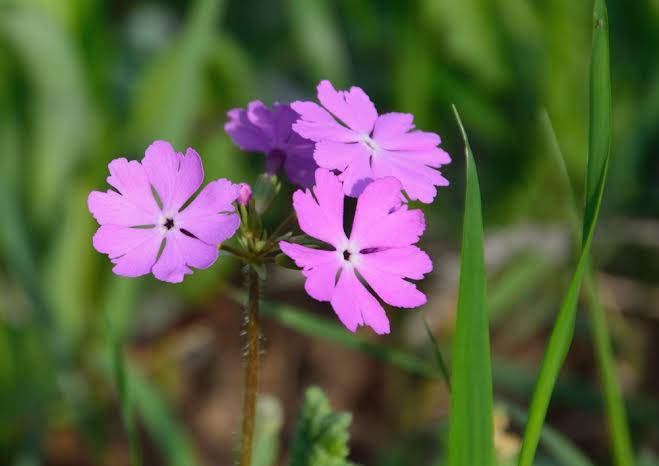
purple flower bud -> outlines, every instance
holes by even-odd
[[[239,183],[239,194],[237,200],[238,204],[245,206],[249,203],[252,197],[252,189],[250,185],[246,183]]]

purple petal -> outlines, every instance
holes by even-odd
[[[341,321],[350,331],[354,332],[360,324],[369,326],[378,334],[385,334],[390,332],[388,319],[382,307],[379,303],[364,287],[359,281],[355,275],[353,270],[348,268],[342,271],[335,289],[331,304],[335,312]]]
[[[337,272],[341,264],[337,251],[332,251],[313,249],[308,247],[281,241],[279,245],[282,252],[294,260],[297,265],[303,268],[303,274],[306,278],[305,289],[310,296],[319,301],[330,301],[332,297],[334,290]]]
[[[422,211],[417,209],[408,210],[406,206],[400,206],[400,194],[401,184],[397,179],[390,177],[375,180],[367,186],[358,199],[354,221],[350,239],[358,244],[360,249],[390,247],[405,247],[417,242],[425,227],[425,221]]]
[[[107,254],[115,265],[113,269],[114,273],[122,276],[133,277],[144,275],[149,273],[156,260],[163,238],[156,228],[132,228],[115,225],[103,225],[98,229],[93,238],[93,245],[96,250],[102,253]]]
[[[221,179],[209,183],[198,195],[176,218],[177,226],[188,231],[201,240],[208,244],[217,245],[231,237],[239,227],[240,221],[239,217],[235,212],[235,208],[232,204],[239,196],[240,186],[225,179]]]
[[[248,117],[248,113],[245,109],[238,108],[230,110],[227,114],[231,120],[225,124],[224,129],[236,145],[243,151],[258,152],[266,153],[271,149],[270,140],[260,127],[256,126]],[[249,104],[252,108],[257,105],[264,105],[256,101]]]
[[[336,176],[327,170],[319,169],[315,172],[316,184],[313,190],[299,190],[294,193],[293,203],[301,229],[310,236],[319,239],[336,247],[347,239],[343,229],[343,211],[344,197],[341,184]]]
[[[288,177],[293,184],[306,188],[312,187],[314,183],[315,172],[318,168],[313,156],[313,146],[309,144],[306,146],[292,147],[288,150],[286,159],[284,163],[284,169]]]
[[[296,101],[290,105],[301,117],[293,125],[293,130],[303,138],[318,142],[325,140],[340,142],[355,142],[359,140],[359,134],[341,125],[324,109],[316,103]]]
[[[351,87],[349,91],[337,91],[328,80],[322,80],[317,87],[318,98],[322,105],[342,121],[350,128],[359,133],[369,135],[373,129],[377,116],[377,112],[373,104],[361,88],[357,87]]]
[[[203,269],[208,267],[214,263],[218,256],[218,250],[216,246],[212,246],[194,238],[191,238],[177,231],[172,231],[167,236],[165,246],[161,255],[157,262],[153,267],[152,271],[155,277],[163,281],[174,283],[178,283],[183,281],[185,275],[193,272],[190,267]]]
[[[155,141],[147,149],[142,163],[151,184],[155,189],[162,203],[162,209],[165,214],[172,214],[178,211],[183,204],[194,194],[201,185],[204,176],[201,160],[197,152],[190,148],[187,149],[185,156],[175,152],[171,144],[165,141]]]

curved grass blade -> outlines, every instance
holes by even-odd
[[[585,209],[582,232],[582,251],[554,325],[535,387],[519,460],[519,466],[532,466],[533,460],[553,389],[570,346],[573,335],[577,304],[582,280],[588,267],[588,255],[601,206],[609,159],[611,119],[610,75],[609,64],[608,37],[608,19],[604,0],[596,0],[594,7],[593,30],[593,42],[590,78],[590,113],[589,150],[587,166]]]
[[[429,326],[427,321],[424,316],[423,321],[425,330],[429,338],[437,364],[444,379],[450,391],[450,377],[448,367],[445,361],[438,344]]]
[[[596,358],[603,388],[604,401],[615,462],[616,466],[634,466],[634,459],[626,412],[620,386],[616,378],[613,353],[605,314],[601,304],[597,286],[596,275],[593,269],[589,267],[584,278],[584,294],[589,310],[589,314],[591,321]],[[578,214],[565,163],[557,139],[547,112],[543,111],[541,115],[541,125],[550,147],[550,152],[558,167],[566,199],[565,209],[568,213],[570,224],[575,233],[575,238],[578,242]]]
[[[493,430],[491,369],[486,290],[486,274],[484,260],[483,233],[479,185],[475,164],[466,134],[455,105],[453,110],[464,140],[467,178],[461,258],[461,263],[455,336],[453,341],[451,411],[449,443],[449,464],[453,466],[487,466],[493,464]]]

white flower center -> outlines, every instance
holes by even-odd
[[[157,224],[161,231],[161,233],[166,234],[171,231],[178,229],[176,219],[174,214],[160,214],[158,218]]]
[[[378,143],[368,135],[366,134],[362,134],[360,138],[360,142],[366,146],[372,154],[377,154],[381,149]]]
[[[341,262],[344,267],[352,268],[360,264],[361,260],[360,248],[356,244],[349,242],[347,242],[337,249],[337,253]]]

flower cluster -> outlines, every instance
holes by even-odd
[[[115,190],[90,193],[88,207],[100,225],[93,239],[94,248],[110,257],[115,274],[134,277],[151,273],[162,281],[179,282],[195,268],[207,268],[217,260],[219,246],[239,230],[247,235],[238,242],[245,246],[251,265],[271,252],[253,249],[276,244],[303,271],[306,292],[316,300],[329,302],[343,324],[351,331],[364,324],[380,334],[391,331],[382,303],[407,309],[423,305],[427,298],[410,280],[419,280],[433,269],[429,256],[415,245],[426,227],[423,211],[408,207],[408,201],[433,202],[438,188],[449,184],[438,169],[452,160],[440,146],[439,135],[415,129],[411,113],[386,113],[380,115],[366,93],[358,87],[338,92],[329,81],[322,81],[317,88],[318,102],[275,103],[270,109],[259,101],[229,111],[225,131],[241,150],[265,154],[265,172],[273,176],[282,169],[292,183],[300,187],[293,195],[293,205],[301,230],[314,240],[293,241],[267,237],[263,232],[249,229],[262,223],[249,219],[259,215],[249,184],[235,184],[225,179],[212,181],[190,202],[204,180],[200,156],[192,149],[180,154],[167,142],[156,141],[147,149],[142,163],[121,158],[110,162],[108,182]],[[344,230],[344,205],[347,197],[357,198],[351,232]],[[308,245],[314,241],[325,244],[321,247]]]

